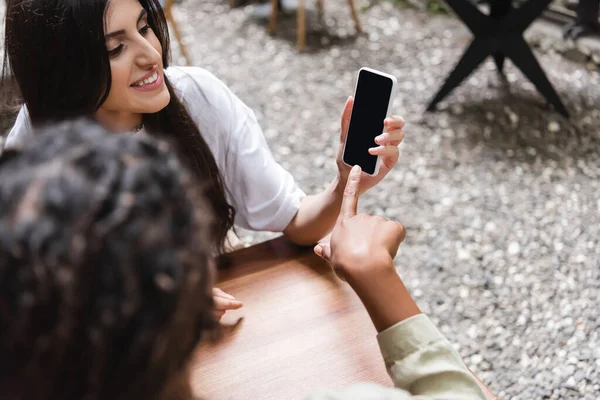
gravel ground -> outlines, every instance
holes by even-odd
[[[362,198],[361,209],[404,222],[409,233],[395,264],[421,307],[456,345],[469,367],[503,399],[600,399],[600,313],[600,132],[600,76],[553,54],[539,54],[542,64],[572,115],[570,122],[549,110],[531,84],[509,63],[505,80],[498,77],[489,61],[448,97],[436,114],[424,113],[425,107],[470,40],[469,32],[456,20],[398,8],[386,1],[376,2],[359,14],[367,33],[356,38],[348,9],[343,0],[327,0],[324,22],[309,14],[309,51],[299,55],[295,49],[295,20],[292,15],[281,19],[276,36],[267,36],[264,22],[253,20],[245,8],[230,10],[224,0],[184,0],[174,10],[195,63],[215,73],[255,110],[276,158],[290,171],[309,194],[322,189],[334,176],[340,114],[346,97],[352,93],[356,71],[365,65],[395,74],[400,83],[394,109],[408,121],[398,166],[385,181]],[[273,235],[243,231],[240,236],[251,244]]]
[[[309,49],[303,55],[295,51],[295,16],[283,17],[275,37],[267,35],[264,22],[255,21],[245,8],[230,10],[223,0],[184,0],[175,12],[195,64],[208,69],[225,81],[258,115],[275,156],[309,194],[320,189],[335,176],[334,158],[339,131],[339,117],[346,97],[353,92],[355,73],[363,65],[393,73],[400,81],[394,109],[407,119],[406,138],[401,147],[402,157],[395,171],[380,185],[362,198],[361,209],[405,222],[409,234],[395,263],[423,310],[427,312],[457,346],[468,365],[503,399],[600,399],[600,317],[598,311],[600,296],[600,111],[600,76],[550,53],[538,57],[573,116],[569,122],[547,108],[531,84],[509,62],[506,80],[500,79],[489,61],[440,105],[439,113],[425,114],[425,107],[469,41],[469,32],[454,18],[428,15],[409,9],[400,9],[385,1],[373,3],[359,15],[367,33],[356,38],[347,6],[343,0],[326,0],[325,20],[321,22],[314,14],[309,14]],[[272,235],[241,232],[247,242],[264,240]]]

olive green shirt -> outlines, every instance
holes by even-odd
[[[381,332],[377,338],[388,372],[396,388],[386,387],[371,383],[357,384],[341,390],[325,390],[316,392],[307,397],[307,400],[438,400],[482,400],[486,399],[475,378],[464,364],[460,356],[450,343],[423,313],[403,321]]]

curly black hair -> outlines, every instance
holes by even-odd
[[[194,349],[203,337],[218,331],[212,313],[214,306],[211,289],[213,282],[213,216],[191,175],[184,170],[165,143],[134,135],[110,135],[101,127],[88,121],[79,120],[44,128],[26,148],[19,152],[7,151],[0,158],[0,396],[7,400],[158,399],[169,382],[185,371]]]

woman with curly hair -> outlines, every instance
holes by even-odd
[[[201,338],[213,332],[217,324],[214,317],[212,247],[215,219],[203,193],[171,153],[147,139],[124,135],[108,137],[104,129],[83,120],[45,129],[42,136],[26,146],[23,152],[5,151],[0,161],[0,397],[7,400],[62,399],[140,399],[163,398],[161,394],[186,387],[164,385],[183,373],[191,353]]]

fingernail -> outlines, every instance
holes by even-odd
[[[322,257],[323,251],[322,247],[320,245],[316,245],[314,248],[314,251],[317,256]]]
[[[380,144],[382,143],[380,142],[384,139],[383,135],[380,135],[375,138],[375,143]]]
[[[356,166],[353,166],[351,170],[351,174],[359,174],[361,171],[361,169],[359,165],[354,165]]]

